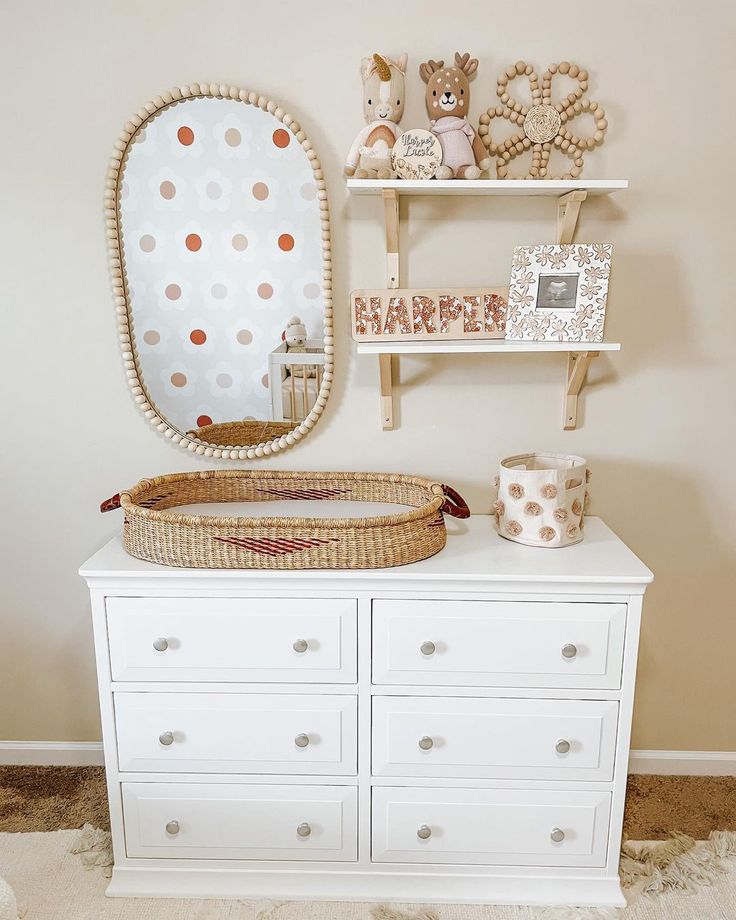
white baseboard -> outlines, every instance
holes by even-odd
[[[0,765],[82,766],[100,766],[104,764],[102,742],[64,742],[42,741],[0,741]]]
[[[631,750],[629,762],[629,773],[638,774],[715,776],[736,776],[736,752]]]
[[[629,772],[636,774],[719,776],[736,776],[736,752],[631,750],[629,762]],[[100,766],[104,763],[102,742],[0,741],[0,765],[39,765]]]

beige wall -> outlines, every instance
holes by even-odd
[[[92,740],[99,737],[89,612],[77,566],[120,526],[120,517],[98,515],[98,501],[148,475],[205,466],[149,431],[128,395],[121,369],[106,271],[101,205],[107,157],[123,121],[145,101],[171,85],[202,79],[256,88],[281,101],[305,126],[325,167],[332,209],[338,332],[337,379],[326,415],[308,441],[270,464],[288,468],[361,468],[422,473],[453,483],[479,513],[489,509],[491,477],[499,457],[531,447],[570,451],[589,457],[595,474],[593,511],[602,515],[657,574],[646,603],[634,737],[638,748],[736,750],[732,705],[736,690],[734,354],[734,240],[732,120],[734,16],[731,0],[599,3],[493,4],[469,1],[451,8],[437,0],[362,3],[244,2],[31,0],[4,7],[0,57],[3,61],[0,259],[3,401],[0,651],[0,739]],[[471,107],[474,118],[495,99],[495,75],[520,56],[543,67],[567,56],[592,70],[591,93],[607,110],[612,128],[604,147],[587,158],[586,177],[629,177],[630,192],[586,205],[577,239],[616,243],[607,336],[623,343],[623,352],[597,361],[578,431],[560,431],[563,362],[559,355],[404,359],[398,430],[380,431],[375,361],[356,357],[347,336],[346,295],[352,286],[379,286],[384,274],[379,200],[347,198],[341,178],[342,159],[361,123],[360,57],[375,50],[410,53],[406,126],[426,124],[418,65],[423,57],[447,58],[456,49],[472,51],[481,61]],[[513,245],[552,239],[554,208],[549,200],[413,199],[402,241],[412,256],[401,266],[408,284],[505,283]]]

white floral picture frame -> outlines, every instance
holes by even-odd
[[[550,342],[602,342],[612,257],[612,244],[596,244],[542,245],[516,247],[513,257],[506,331],[508,340]]]

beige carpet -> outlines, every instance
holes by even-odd
[[[449,905],[419,907],[319,902],[197,900],[105,899],[106,835],[88,828],[86,835],[76,831],[20,833],[0,833],[0,872],[15,889],[22,920],[733,920],[736,916],[736,833],[715,832],[707,842],[696,842],[681,835],[667,841],[645,844],[629,844],[622,860],[622,874],[630,906],[622,910],[608,909],[497,907]]]

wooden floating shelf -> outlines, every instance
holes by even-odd
[[[493,353],[497,354],[540,353],[560,352],[565,353],[586,353],[592,351],[621,351],[621,343],[533,342],[504,340],[446,341],[434,342],[369,342],[357,344],[357,354],[372,354],[429,355],[436,354]]]
[[[351,195],[382,195],[385,190],[390,190],[402,195],[452,195],[542,197],[559,197],[573,191],[584,191],[589,196],[601,196],[628,189],[629,181],[622,179],[581,180],[510,180],[506,179],[450,180],[400,180],[347,179],[347,189]]]

